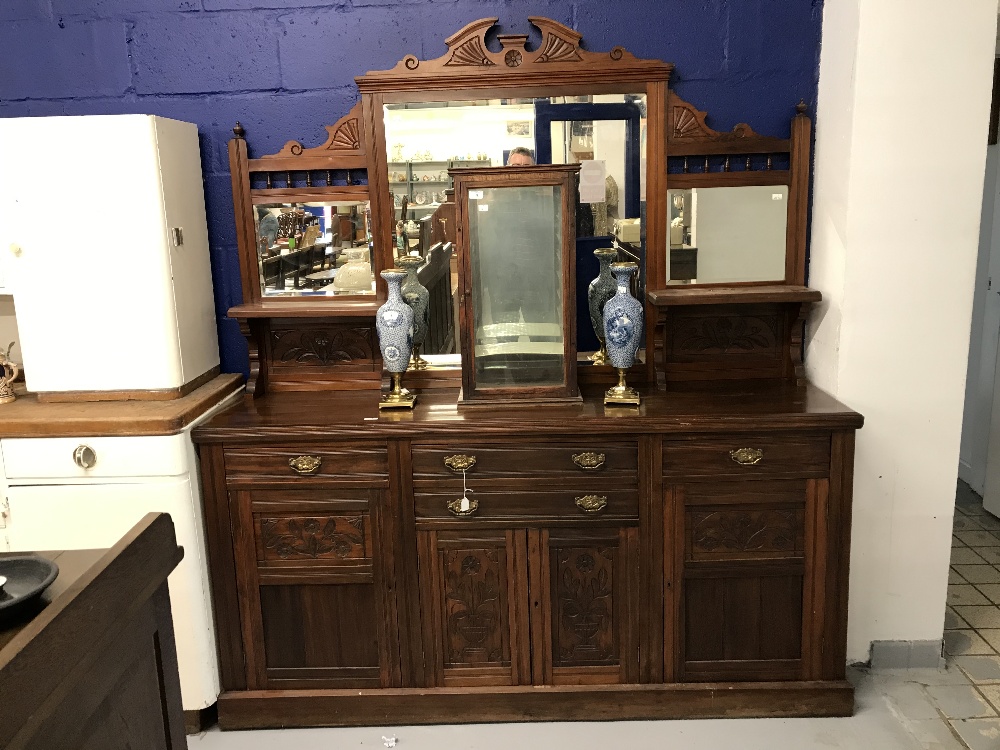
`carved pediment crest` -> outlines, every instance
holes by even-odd
[[[456,79],[482,77],[485,73],[491,81],[514,72],[521,77],[529,77],[533,74],[550,74],[557,69],[561,72],[577,72],[583,77],[599,77],[617,73],[630,73],[645,80],[667,80],[673,66],[658,60],[644,60],[637,58],[618,46],[607,52],[592,52],[581,47],[582,36],[572,29],[554,20],[542,17],[529,17],[529,22],[541,32],[542,41],[535,49],[529,48],[527,34],[499,34],[500,51],[492,51],[487,43],[487,35],[500,19],[492,17],[473,22],[446,39],[447,52],[439,58],[423,61],[409,54],[391,70],[371,72],[357,79],[361,91],[389,88],[410,77],[452,77]]]

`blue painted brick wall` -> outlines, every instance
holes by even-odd
[[[247,368],[246,344],[225,311],[242,300],[226,146],[236,119],[245,125],[252,154],[271,153],[292,137],[314,145],[325,137],[323,127],[341,117],[358,98],[352,78],[368,70],[391,67],[408,52],[426,60],[444,54],[444,38],[475,19],[497,15],[504,31],[525,33],[529,14],[550,17],[580,31],[588,49],[607,50],[618,43],[636,55],[675,62],[674,86],[680,95],[710,113],[712,126],[725,130],[744,120],[764,134],[786,135],[794,104],[800,99],[815,103],[823,0],[463,0],[0,0],[0,117],[125,113],[154,114],[197,123],[200,133],[223,371],[238,372]]]

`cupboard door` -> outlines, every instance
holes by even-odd
[[[693,682],[809,679],[808,656],[812,651],[811,618],[813,587],[806,575],[811,565],[817,495],[826,491],[827,480],[807,480],[693,483],[672,486],[679,533],[674,553],[681,578],[678,634],[680,679]]]
[[[398,658],[390,648],[396,637],[387,605],[388,598],[377,550],[381,547],[377,520],[384,495],[380,490],[232,491],[235,545],[248,689],[389,687],[398,680]]]
[[[525,530],[486,530],[446,531],[417,531],[426,675],[430,686],[474,686],[530,684],[527,608],[528,599]]]
[[[529,530],[528,535],[529,563],[531,570],[531,625],[533,637],[533,683],[538,684],[609,684],[638,682],[639,656],[639,593],[638,529],[630,527],[619,528],[555,529]]]

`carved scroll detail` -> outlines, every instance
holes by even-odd
[[[262,159],[306,156],[361,155],[365,152],[361,131],[361,104],[360,102],[351,109],[349,113],[332,125],[325,127],[327,138],[323,144],[312,148],[305,148],[301,142],[293,140],[287,142],[279,152],[261,157]]]

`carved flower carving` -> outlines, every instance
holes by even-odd
[[[520,66],[522,62],[522,55],[520,51],[516,50],[509,50],[506,54],[504,58],[505,63],[507,66],[512,68]]]

